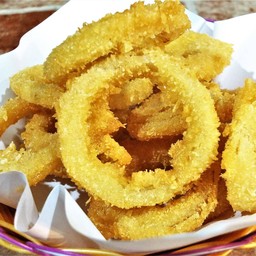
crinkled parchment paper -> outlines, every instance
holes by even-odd
[[[104,238],[86,215],[82,208],[84,203],[80,206],[75,199],[80,198],[74,187],[56,182],[47,183],[43,186],[50,188],[40,200],[35,200],[38,194],[42,195],[43,188],[39,186],[31,190],[23,174],[16,170],[12,172],[0,174],[0,202],[9,206],[16,208],[15,221],[15,228],[36,238],[51,246],[94,248],[110,249],[116,251],[126,253],[150,253],[178,248],[219,235],[256,224],[256,215],[242,216],[235,216],[229,219],[212,223],[194,232],[186,233],[139,241],[109,241]],[[111,12],[121,11],[129,7],[135,0],[118,1],[108,0],[72,0],[42,23],[23,36],[17,49],[0,56],[0,91],[2,104],[11,94],[9,90],[9,77],[18,71],[28,66],[42,63],[53,48],[60,43],[69,35],[74,33],[83,23],[97,20],[105,14]],[[217,38],[230,43],[234,44],[234,52],[232,62],[217,79],[223,88],[235,88],[243,85],[244,79],[250,77],[256,79],[256,27],[251,25],[256,23],[256,14],[251,14],[223,21],[211,23],[188,11],[189,16],[192,22],[192,29],[203,33],[207,33]],[[3,136],[1,143],[2,149],[10,141],[17,128],[14,127]]]

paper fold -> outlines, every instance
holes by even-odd
[[[106,241],[68,191],[63,185],[56,185],[47,196],[42,208],[38,210],[38,206],[34,199],[35,191],[32,192],[24,175],[16,171],[0,174],[0,202],[16,209],[14,225],[18,230],[28,234],[51,246],[95,248],[109,249],[125,253],[150,253],[178,248],[219,235],[256,224],[256,216],[252,215],[233,218],[210,224],[195,232],[173,235],[157,238],[131,242],[125,241]],[[11,52],[0,56],[1,83],[0,92],[2,99],[2,103],[10,96],[8,92],[9,84],[9,77],[23,68],[37,64],[42,63],[53,48],[61,42],[69,35],[74,33],[83,23],[98,19],[106,13],[125,10],[136,0],[118,1],[113,5],[110,0],[71,0],[45,21],[25,35],[21,40],[19,47]],[[234,52],[231,65],[217,79],[223,88],[234,88],[241,85],[245,78],[256,78],[256,27],[251,25],[256,23],[256,14],[247,15],[225,21],[211,23],[188,11],[187,12],[192,22],[192,30],[208,34],[234,45]]]
[[[67,190],[64,185],[56,185],[47,196],[40,213],[38,211],[31,190],[24,174],[14,171],[0,174],[0,183],[1,187],[0,194],[0,202],[12,207],[17,208],[16,211],[14,223],[16,229],[31,236],[48,245],[56,247],[89,248],[97,248],[113,250],[124,253],[152,253],[160,251],[173,249],[181,247],[223,234],[227,233],[256,224],[256,214],[240,217],[235,217],[209,224],[202,228],[194,232],[166,236],[162,237],[130,242],[131,241],[107,241],[96,228]],[[41,193],[40,187],[37,192]],[[3,183],[6,186],[2,187]]]

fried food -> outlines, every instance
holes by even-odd
[[[212,82],[204,82],[204,85],[208,88],[215,103],[215,107],[219,117],[221,123],[230,123],[232,119],[234,102],[237,94],[239,90],[239,88],[234,90],[222,89],[221,89],[219,85],[211,81]]]
[[[186,118],[184,115],[183,103],[179,101],[179,97],[175,91],[163,91],[152,95],[140,105],[132,110],[129,114],[127,118],[127,129],[132,137],[141,140],[148,140],[156,138],[162,138],[168,136],[176,136],[181,134],[187,129],[187,125]]]
[[[90,123],[90,129],[91,133],[89,134],[91,141],[95,146],[96,153],[99,159],[106,161],[110,159],[115,162],[117,162],[122,165],[130,164],[131,157],[124,148],[119,145],[116,141],[111,138],[110,134],[111,134],[119,130],[119,128],[123,127],[122,123],[117,119],[111,111],[108,111],[108,102],[106,97],[99,97],[92,105],[91,114],[87,121]]]
[[[190,75],[188,71],[179,67],[176,63],[172,62],[171,58],[160,50],[145,51],[144,56],[125,56],[111,57],[101,66],[93,67],[86,73],[74,80],[71,89],[62,96],[57,109],[58,131],[60,138],[62,159],[68,173],[78,185],[84,188],[92,195],[121,208],[127,208],[145,206],[151,206],[169,201],[178,194],[183,193],[188,189],[191,182],[197,180],[203,172],[216,158],[219,134],[218,129],[219,121],[214,107],[214,103],[207,89]],[[130,179],[124,176],[125,166],[121,166],[113,162],[102,163],[98,158],[90,134],[98,132],[90,129],[90,123],[84,124],[90,117],[91,107],[98,97],[107,97],[112,85],[117,86],[115,82],[133,78],[139,75],[149,77],[157,82],[159,90],[171,90],[175,91],[184,105],[184,113],[187,117],[188,128],[182,139],[170,147],[169,152],[172,159],[171,164],[172,170],[157,169],[146,172],[140,171],[133,173]],[[70,104],[77,106],[74,110],[70,108]],[[203,143],[206,136],[208,140],[208,144]],[[191,88],[197,92],[191,95]],[[106,64],[109,69],[103,69]],[[102,125],[108,125],[111,121]],[[102,175],[105,177],[103,182]],[[189,172],[183,170],[190,170]]]
[[[187,67],[194,73],[199,80],[206,81],[210,81],[223,71],[226,66],[229,65],[231,57],[233,50],[231,45],[221,41],[213,38],[208,35],[194,32],[189,30],[184,33],[177,39],[169,43],[165,47],[165,51],[172,56],[177,58]]]
[[[165,46],[164,50],[174,58],[179,64],[189,68],[190,72],[194,73],[197,78],[209,89],[214,100],[216,109],[221,122],[227,122],[231,120],[232,116],[232,104],[235,94],[229,91],[220,89],[219,85],[214,84],[212,80],[215,76],[222,72],[225,67],[229,64],[232,53],[232,49],[231,45],[212,38],[205,34],[201,34],[191,31],[186,31],[178,38],[169,43]],[[177,100],[176,97],[168,92],[168,94],[159,93],[154,94],[137,107],[131,111],[126,119],[128,129],[132,137],[142,140],[149,140],[149,139],[167,136],[175,136],[184,132],[187,128],[185,117],[182,117],[182,107]]]
[[[163,93],[162,91],[157,93],[153,94],[136,107],[131,110],[127,115],[128,115],[126,119],[128,132],[131,136],[139,140],[148,140],[161,137],[172,136],[176,136],[183,133],[187,128],[186,117],[183,113],[183,106],[173,92]],[[237,90],[232,91],[221,89],[218,84],[211,82],[205,82],[203,83],[209,91],[214,102],[215,108],[221,123],[224,125],[231,122],[233,106]]]
[[[55,121],[51,113],[52,112],[45,112],[47,111],[35,114],[34,114],[32,118],[28,120],[25,126],[25,130],[21,133],[21,137],[24,143],[24,147],[26,147],[26,149],[31,149],[35,151],[37,151],[44,147],[49,146],[47,145],[53,141],[57,141],[58,139],[55,126]],[[59,155],[60,157],[60,153],[59,151]]]
[[[256,184],[254,177],[255,173],[256,157],[256,149],[255,145],[256,133],[255,125],[256,121],[256,96],[256,83],[250,79],[246,80],[244,86],[239,91],[235,100],[233,112],[233,117],[231,125],[226,128],[225,133],[228,138],[223,155],[222,166],[225,171],[223,177],[225,180],[228,192],[227,197],[234,210],[239,211],[245,211],[255,213],[256,211],[256,196],[255,192]]]
[[[41,106],[45,108],[53,109],[56,102],[64,91],[65,90],[61,87],[52,83],[47,82],[47,81],[43,74],[43,65],[36,65],[25,69],[19,72],[10,78],[10,86],[14,93],[24,100],[30,103],[36,104]]]
[[[133,50],[137,48],[141,48],[147,45],[160,45],[175,39],[181,35],[186,29],[190,28],[190,22],[184,11],[184,6],[180,4],[177,0],[167,0],[162,2],[158,1],[150,5],[146,5],[142,2],[138,2],[132,5],[130,9],[121,13],[109,14],[98,21],[83,25],[74,35],[70,36],[61,44],[54,49],[47,58],[44,64],[44,71],[47,78],[51,81],[62,85],[72,73],[78,73],[83,70],[92,65],[94,61],[106,57],[110,54],[125,53]]]
[[[178,138],[177,137],[175,142],[174,138],[154,139],[147,141],[141,141],[133,139],[129,137],[122,140],[118,140],[119,144],[125,148],[131,157],[131,161],[126,167],[126,171],[127,175],[131,174],[131,173],[139,170],[141,171],[152,170],[157,168],[161,168],[167,170],[171,169],[170,162],[170,157],[168,153],[171,144],[176,142]]]
[[[207,217],[215,208],[217,204],[217,196],[216,198],[218,178],[211,169],[203,174],[202,178],[195,183],[187,193],[162,205],[158,205],[153,207],[146,207],[127,209],[121,209],[117,207],[112,207],[99,200],[91,199],[88,211],[88,215],[106,239],[118,239],[131,240],[142,239],[178,233],[192,231],[201,226],[204,221]]]
[[[118,89],[116,94],[112,94],[109,100],[109,103],[110,109],[115,110],[123,110],[132,108],[138,104],[139,104],[147,98],[153,93],[153,85],[150,79],[146,78],[139,78],[132,80],[125,83],[119,91]]]
[[[3,172],[9,171],[16,170],[22,171],[26,176],[30,185],[34,185],[43,180],[56,169],[60,169],[62,165],[59,155],[59,142],[56,137],[58,133],[52,134],[47,132],[48,126],[41,126],[41,122],[36,122],[41,118],[46,118],[45,116],[41,116],[35,115],[32,119],[32,124],[29,124],[29,126],[33,126],[33,130],[29,127],[30,131],[27,133],[31,133],[36,136],[31,143],[27,142],[27,147],[23,147],[18,150],[13,142],[6,149],[0,150],[0,171]],[[39,139],[40,140],[39,144],[35,146]],[[25,134],[25,139],[27,136]]]
[[[16,97],[8,100],[5,104],[0,107],[0,135],[2,135],[6,130],[9,126],[14,124],[22,118],[25,117],[30,116],[39,111],[42,109],[40,106],[33,104],[29,103],[26,101],[18,97]]]
[[[204,223],[204,224],[214,221],[228,218],[233,216],[235,212],[232,208],[228,200],[227,199],[227,190],[225,182],[223,178],[221,176],[219,179],[217,191],[217,204],[214,210],[209,214]]]
[[[190,31],[190,22],[185,12],[184,6],[177,0],[164,0],[147,6],[142,2],[135,3],[130,9],[121,13],[109,14],[98,21],[86,24],[53,50],[43,64],[33,66],[16,73],[10,80],[10,85],[16,96],[5,103],[0,109],[0,130],[1,134],[11,125],[22,119],[26,119],[26,126],[21,134],[22,144],[17,146],[12,143],[5,149],[0,151],[0,172],[18,170],[26,174],[30,185],[35,185],[49,175],[67,176],[92,197],[88,212],[90,217],[106,238],[134,240],[190,231],[235,210],[255,212],[254,194],[253,169],[255,165],[254,146],[255,135],[253,127],[255,119],[255,83],[249,80],[241,90],[222,90],[213,80],[231,62],[232,46],[214,39],[206,35]],[[222,160],[223,171],[220,165],[221,156]]]

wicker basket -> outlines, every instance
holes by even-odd
[[[64,248],[54,248],[44,245],[35,239],[27,235],[16,230],[13,225],[14,213],[13,209],[1,204],[0,205],[0,245],[12,251],[25,255],[25,254],[44,255],[103,255],[120,256],[121,254],[103,250],[80,248],[82,249]],[[161,253],[161,255],[181,255],[185,256],[200,255],[208,255],[223,256],[227,255],[235,249],[240,248],[248,249],[249,248],[256,248],[256,225],[248,228],[244,229],[225,235],[196,244],[177,250]]]

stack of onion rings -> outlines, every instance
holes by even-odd
[[[93,67],[86,73],[74,80],[71,89],[61,97],[57,111],[58,127],[63,161],[70,176],[81,186],[85,188],[91,194],[111,204],[123,208],[146,206],[151,206],[169,201],[179,193],[183,193],[189,188],[189,184],[198,179],[204,170],[216,159],[219,134],[218,129],[219,123],[212,99],[207,89],[190,75],[186,70],[180,68],[170,57],[159,50],[150,50],[139,56],[124,55],[107,59],[102,65],[112,67],[104,70],[100,65]],[[185,106],[183,111],[185,115],[189,116],[188,122],[188,128],[183,138],[170,148],[169,153],[172,159],[171,164],[173,168],[171,172],[160,169],[146,172],[140,171],[133,173],[130,178],[125,177],[124,166],[120,166],[113,163],[102,163],[99,159],[90,138],[90,126],[88,122],[93,104],[98,97],[107,97],[112,88],[111,84],[115,84],[119,81],[127,80],[142,75],[149,77],[158,85],[159,90],[171,90],[179,94],[179,99]],[[197,91],[196,95],[191,94],[191,86]],[[202,143],[207,135],[208,144]],[[77,106],[74,110],[69,104]],[[104,186],[102,186],[102,179],[104,175]],[[96,79],[100,71],[101,75],[96,81]],[[203,101],[205,104],[196,104]],[[109,190],[110,186],[115,192]],[[200,116],[205,116],[204,120]]]
[[[253,202],[254,185],[248,181],[246,186],[240,184],[241,178],[237,173],[235,167],[237,160],[250,176],[251,171],[240,158],[245,150],[237,151],[237,141],[244,143],[240,138],[240,127],[245,127],[241,134],[255,138],[249,114],[245,114],[245,109],[249,109],[253,113],[254,99],[250,98],[248,91],[256,85],[251,81],[247,81],[244,89],[232,91],[222,89],[213,80],[230,62],[232,51],[231,45],[201,34],[190,31],[190,22],[185,12],[184,6],[175,0],[168,0],[148,5],[138,2],[122,13],[110,14],[91,24],[86,24],[52,51],[43,64],[33,66],[19,72],[10,78],[10,86],[16,96],[5,103],[0,109],[1,134],[8,132],[8,128],[22,118],[26,124],[20,135],[21,143],[16,146],[13,142],[0,152],[0,171],[20,170],[26,174],[31,185],[35,185],[49,175],[67,176],[92,197],[89,206],[89,216],[106,238],[127,239],[138,239],[190,231],[200,227],[206,222],[236,210],[255,212],[256,208]],[[243,192],[241,197],[236,196],[237,188]],[[249,152],[251,163],[254,164],[254,155]],[[220,168],[221,157],[224,171]],[[160,222],[162,227],[155,228]],[[249,198],[246,202],[240,198]],[[176,221],[169,215],[175,215]],[[252,142],[250,149],[254,151]],[[180,216],[181,209],[185,211]]]

